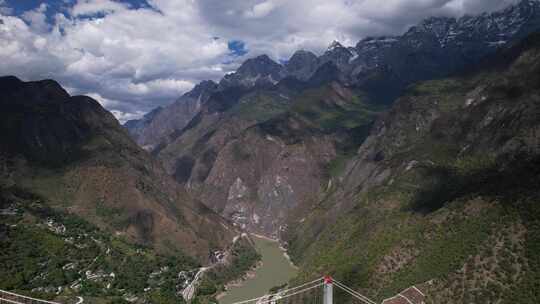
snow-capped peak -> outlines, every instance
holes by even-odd
[[[344,48],[344,47],[341,43],[336,40],[334,40],[329,46],[327,49],[327,51],[332,51],[339,48]]]

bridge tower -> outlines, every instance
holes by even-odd
[[[328,276],[325,276],[324,278],[323,293],[323,304],[333,304],[333,281],[332,277]]]

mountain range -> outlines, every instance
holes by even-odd
[[[355,47],[345,47],[336,41],[320,56],[305,50],[296,51],[284,65],[277,63],[265,55],[246,60],[235,73],[226,76],[217,84],[210,81],[205,81],[170,105],[159,115],[150,114],[141,121],[130,121],[126,125],[137,142],[148,149],[153,149],[174,132],[179,132],[200,110],[200,104],[205,102],[216,90],[223,91],[233,88],[249,89],[254,87],[291,86],[303,88],[338,79],[344,84],[357,88],[378,103],[391,103],[410,84],[420,80],[439,78],[460,71],[500,48],[517,41],[540,28],[540,2],[533,0],[524,0],[499,12],[487,13],[476,16],[465,16],[458,19],[446,17],[432,17],[411,28],[401,36],[369,37],[359,41]],[[148,125],[143,128],[135,128],[144,122]]]
[[[321,187],[329,182],[329,174],[333,167],[340,167],[346,158],[351,155],[364,139],[377,114],[384,110],[413,83],[428,79],[436,79],[465,72],[480,64],[485,57],[519,41],[529,34],[540,29],[540,2],[525,0],[501,11],[477,16],[465,16],[458,19],[442,17],[427,19],[400,36],[365,38],[354,47],[346,47],[335,41],[320,57],[308,51],[298,51],[282,66],[264,55],[246,60],[235,73],[227,75],[218,83],[204,81],[162,111],[154,110],[141,121],[131,121],[125,124],[135,140],[162,161],[167,172],[192,193],[217,212],[257,230],[276,235],[291,210],[311,200]]]
[[[122,125],[93,98],[70,95],[54,80],[26,82],[12,76],[0,77],[0,226],[0,278],[0,289],[17,290],[49,299],[63,300],[75,293],[100,303],[171,303],[184,300],[181,296],[189,289],[195,303],[213,303],[226,283],[240,278],[260,259],[246,233],[255,233],[277,239],[300,270],[291,284],[306,282],[327,273],[378,302],[414,285],[427,295],[427,303],[537,303],[540,299],[540,157],[540,1],[524,0],[501,11],[457,18],[435,17],[427,19],[398,36],[364,38],[351,48],[334,41],[321,56],[302,49],[281,65],[264,54],[247,60],[234,72],[226,75],[218,82],[203,81],[172,103]],[[352,300],[337,292],[335,302],[348,303]]]

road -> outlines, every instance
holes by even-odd
[[[193,297],[195,293],[198,283],[202,276],[207,270],[211,268],[212,267],[201,267],[190,284],[182,291],[183,298],[187,301],[191,300]]]

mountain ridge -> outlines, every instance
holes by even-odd
[[[319,69],[328,69],[329,64],[336,65],[338,72],[332,78],[350,86],[354,86],[366,92],[370,98],[385,103],[390,103],[410,84],[420,80],[442,77],[461,70],[500,48],[523,38],[529,33],[540,28],[540,2],[531,0],[524,0],[500,11],[472,16],[464,16],[459,18],[443,17],[434,17],[426,19],[418,25],[412,27],[400,36],[367,37],[359,41],[355,47],[345,47],[338,43],[340,47],[330,48],[323,54],[314,58],[311,52],[301,53],[304,58],[301,64],[295,63],[300,54],[293,54],[288,62],[282,65],[263,55],[246,60],[239,69],[239,73],[232,73],[224,76],[220,83],[221,88],[239,86],[249,89],[259,86],[266,87],[275,85],[285,78],[292,77],[302,82],[309,82]],[[138,143],[149,148],[156,147],[169,134],[182,129],[176,126],[165,128],[161,135]],[[184,126],[196,115],[192,113],[184,118],[179,118]],[[392,87],[380,88],[378,83],[391,83]]]
[[[212,217],[219,227],[227,224],[201,205],[182,193],[162,170],[160,165],[152,159],[133,142],[111,113],[102,108],[98,102],[86,96],[71,96],[54,81],[23,82],[14,77],[1,77],[0,82],[1,95],[0,103],[3,107],[1,128],[4,135],[0,141],[2,145],[0,152],[4,161],[3,174],[9,177],[3,181],[3,185],[18,185],[43,196],[59,209],[68,207],[79,215],[84,215],[93,223],[103,228],[116,230],[134,241],[151,244],[166,250],[163,241],[170,236],[189,239],[202,232],[194,223],[188,224],[185,231],[172,232],[167,236],[160,233],[175,227],[179,228],[193,220],[203,220],[207,216]],[[205,243],[198,241],[184,249],[204,260],[208,255]],[[108,217],[97,211],[101,208],[127,211],[120,218]],[[45,183],[57,183],[58,187],[48,188]]]

